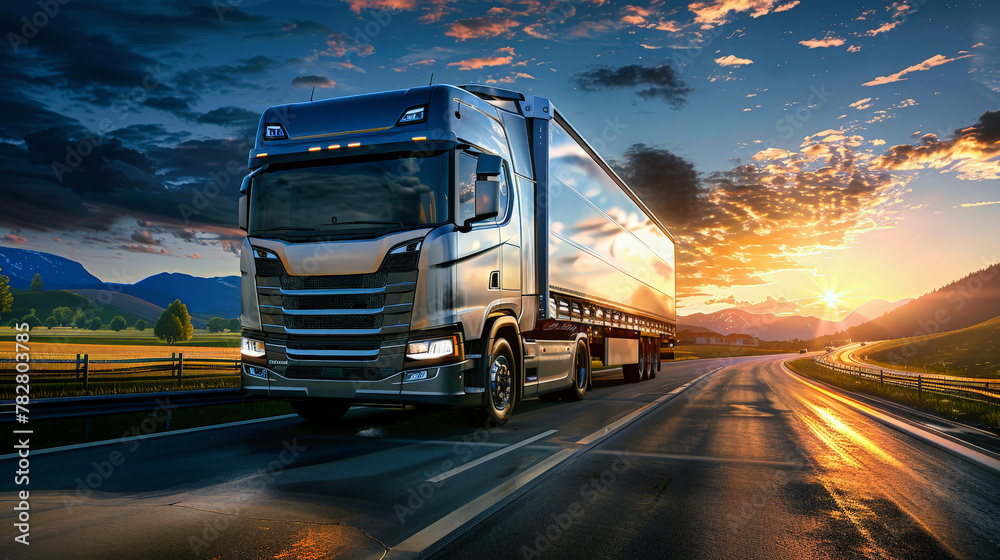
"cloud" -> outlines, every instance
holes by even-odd
[[[710,29],[725,24],[735,16],[747,12],[754,18],[769,14],[790,10],[799,4],[798,0],[787,2],[783,0],[709,0],[711,1],[694,2],[688,5],[688,9],[695,14],[695,22],[699,24],[702,29]]]
[[[21,236],[11,234],[7,234],[2,237],[3,240],[9,241],[15,243],[26,243],[27,239]]]
[[[862,35],[867,36],[875,36],[881,33],[887,32],[891,30],[902,23],[904,23],[900,20],[896,20],[898,21],[887,22],[877,28],[867,31]]]
[[[136,243],[121,244],[117,248],[125,251],[137,253],[143,253],[167,256],[173,256],[170,252],[165,249],[152,247],[148,245]]]
[[[199,259],[202,258],[202,255],[198,253],[194,253],[194,254],[185,255],[189,258],[195,259]]]
[[[661,148],[633,144],[614,166],[674,235],[678,245],[678,296],[685,297],[719,288],[760,284],[766,276],[781,270],[803,269],[803,257],[838,250],[856,242],[862,233],[891,225],[902,216],[897,209],[908,179],[873,164],[875,156],[861,148],[865,139],[836,128],[808,136],[798,151],[770,147],[755,153],[750,163],[740,163],[731,169],[700,176],[689,162]]]
[[[306,75],[294,78],[291,83],[295,87],[308,87],[331,88],[335,87],[336,82],[324,76],[312,75]]]
[[[197,117],[197,121],[203,123],[237,127],[254,127],[259,123],[260,113],[233,106],[227,106],[214,109]]]
[[[604,66],[577,73],[573,79],[579,88],[586,91],[598,91],[649,86],[634,92],[640,97],[645,100],[658,98],[670,104],[676,109],[680,108],[686,101],[687,94],[694,91],[668,63],[656,66],[648,67],[637,65],[629,65],[616,68]]]
[[[363,10],[390,10],[409,11],[415,9],[416,5],[416,0],[345,0],[353,12],[359,13]]]
[[[739,58],[733,55],[727,55],[722,57],[714,59],[716,63],[722,66],[729,66],[740,67],[738,66],[753,64],[752,60],[744,58]]]
[[[852,45],[848,47],[847,51],[850,53],[854,53],[858,52],[863,48],[860,46],[856,46],[852,44]]]
[[[320,57],[341,58],[353,56],[366,57],[372,55],[375,51],[374,46],[369,43],[360,42],[345,33],[339,32],[333,32],[328,35],[325,42],[327,48],[320,50],[314,50],[304,59],[308,62],[316,62]]]
[[[923,136],[920,143],[913,145],[907,144],[894,146],[888,150],[875,162],[878,167],[888,170],[899,170],[938,169],[944,172],[954,171],[958,179],[969,180],[993,180],[1000,179],[1000,119],[1000,111],[988,111],[980,116],[976,124],[955,131],[948,140],[938,140],[937,136],[932,134]]]
[[[924,71],[934,67],[942,65],[952,61],[968,57],[973,55],[964,55],[953,58],[948,58],[942,55],[938,54],[918,64],[911,66],[893,74],[886,76],[881,76],[862,84],[862,86],[871,86],[880,85],[905,80],[903,76],[909,73],[919,71]]]
[[[857,101],[848,105],[854,109],[862,110],[870,108],[873,104],[869,102],[873,99],[869,97]]]
[[[448,66],[460,66],[459,70],[472,70],[487,67],[507,65],[511,63],[513,59],[511,56],[507,56],[499,57],[496,56],[492,57],[484,57],[467,59],[462,61],[449,63]]]
[[[506,8],[494,7],[488,11],[486,16],[459,20],[447,25],[446,35],[455,38],[460,41],[490,38],[510,34],[511,30],[521,25],[514,17],[514,12]]]
[[[138,243],[146,245],[157,245],[161,243],[161,240],[154,238],[152,234],[147,230],[136,230],[129,236],[132,240]]]
[[[814,39],[799,41],[799,44],[806,46],[810,49],[817,48],[827,48],[833,46],[840,46],[844,44],[845,40],[834,36],[828,36],[822,39]]]

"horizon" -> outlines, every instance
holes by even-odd
[[[999,260],[994,241],[1000,206],[994,187],[1000,176],[1000,41],[1000,7],[967,1],[946,5],[922,0],[809,5],[792,0],[633,4],[583,0],[566,9],[533,2],[447,4],[391,0],[349,0],[322,7],[306,2],[218,2],[213,10],[183,1],[163,6],[110,2],[78,9],[69,4],[29,38],[12,39],[0,59],[9,111],[0,121],[0,159],[9,211],[0,216],[0,246],[40,251],[72,259],[106,283],[133,283],[165,271],[206,278],[239,276],[238,255],[244,234],[235,227],[235,200],[260,112],[275,104],[327,98],[424,85],[433,71],[435,83],[484,83],[549,97],[635,189],[662,198],[655,213],[678,240],[678,315],[776,303],[775,311],[838,321],[869,301],[913,299]],[[0,18],[17,38],[22,16],[38,10],[33,2],[20,0],[0,11]]]

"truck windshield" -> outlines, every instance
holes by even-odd
[[[348,235],[376,236],[388,231],[439,224],[449,221],[450,159],[448,151],[437,151],[417,156],[410,154],[384,154],[334,161],[329,160],[276,165],[253,180],[250,195],[249,233],[253,236],[298,239],[305,237]]]

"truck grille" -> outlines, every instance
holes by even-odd
[[[377,271],[366,274],[307,276],[291,276],[277,258],[255,258],[257,294],[269,359],[273,354],[278,361],[287,358],[288,366],[275,368],[278,373],[294,379],[377,379],[401,369],[414,298],[419,250],[388,254]]]

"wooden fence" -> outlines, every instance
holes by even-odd
[[[924,391],[943,393],[967,399],[996,404],[1000,403],[1000,379],[980,378],[970,378],[933,374],[913,373],[870,367],[831,362],[828,354],[814,358],[813,362],[843,373],[878,382],[882,385],[896,385],[916,390],[920,399]]]
[[[77,354],[75,359],[42,359],[29,361],[30,384],[67,383],[81,383],[86,391],[93,382],[160,381],[174,379],[179,383],[184,380],[214,378],[239,375],[240,360],[212,358],[185,358],[183,353],[173,353],[171,357],[109,360],[105,359],[93,360],[86,354]],[[13,359],[0,359],[0,388],[16,383],[16,366],[19,362]]]

